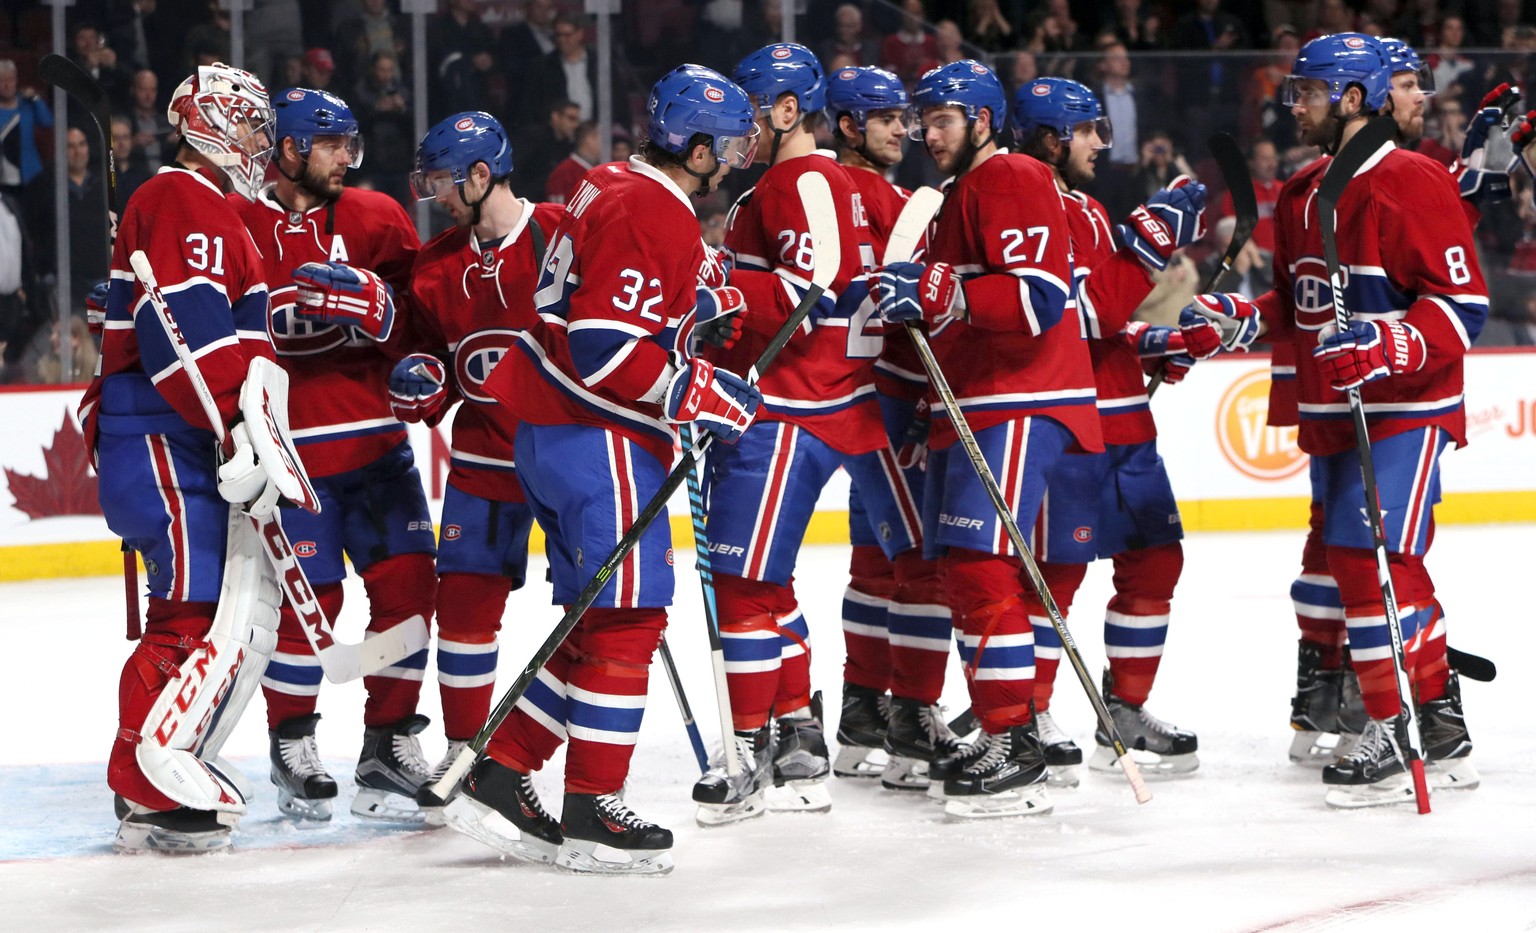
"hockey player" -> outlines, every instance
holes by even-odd
[[[290,421],[324,508],[318,515],[288,509],[283,522],[326,617],[338,620],[343,604],[344,557],[349,558],[369,594],[369,631],[383,631],[414,617],[429,621],[433,612],[434,544],[423,486],[405,432],[388,404],[387,381],[406,329],[404,299],[420,241],[399,203],[378,192],[344,186],[345,173],[362,164],[363,144],[354,115],[343,100],[327,92],[294,87],[278,94],[274,103],[277,180],[240,211],[262,256],[271,289],[271,331],[280,362],[291,378]],[[314,737],[322,669],[296,614],[284,605],[277,652],[262,682],[268,706],[271,770],[281,812],[300,819],[329,820],[337,787],[319,757]],[[426,651],[365,677],[364,735],[351,813],[366,819],[421,822],[413,795],[428,773],[416,735],[427,723],[416,711]]]
[[[1069,221],[1049,168],[1037,160],[1007,153],[997,141],[1006,117],[1006,97],[994,72],[978,62],[962,59],[924,74],[913,96],[927,146],[941,173],[953,176],[923,263],[897,263],[880,269],[875,286],[880,315],[893,324],[919,319],[928,324],[937,358],[1021,529],[1034,527],[1051,467],[1068,449],[1103,451],[1091,364],[1078,324],[1070,317],[1072,266]],[[923,508],[925,548],[943,559],[945,583],[975,713],[984,732],[974,748],[930,766],[931,778],[945,777],[946,812],[959,818],[1048,812],[1046,766],[1033,715],[1034,644],[1030,615],[1042,615],[1038,599],[1021,577],[1021,564],[964,450],[955,450],[956,432],[942,406],[935,406]]]
[[[1407,716],[1401,707],[1368,528],[1358,519],[1363,492],[1347,404],[1339,393],[1358,386],[1364,402],[1411,685],[1419,708],[1432,779],[1437,786],[1464,786],[1473,779],[1464,722],[1447,692],[1448,669],[1425,651],[1433,625],[1434,588],[1423,562],[1439,491],[1438,458],[1446,443],[1466,443],[1461,360],[1487,318],[1487,296],[1456,186],[1439,163],[1388,144],[1351,181],[1338,206],[1340,260],[1351,269],[1346,304],[1352,317],[1346,329],[1335,329],[1313,195],[1327,163],[1311,165],[1288,181],[1277,204],[1276,288],[1251,304],[1235,296],[1197,296],[1197,302],[1235,321],[1222,329],[1222,346],[1237,349],[1257,338],[1261,320],[1275,341],[1290,341],[1296,357],[1301,447],[1314,457],[1314,497],[1322,507],[1322,541],[1329,573],[1337,584],[1366,712],[1369,716],[1355,750],[1323,770],[1330,805],[1356,807],[1410,800],[1414,795],[1404,762]],[[1317,39],[1304,46],[1287,81],[1287,94],[1305,141],[1334,154],[1390,97],[1392,66],[1388,55],[1372,37],[1347,32]],[[1208,341],[1216,327],[1188,312],[1181,319],[1190,345]]]
[[[254,197],[271,154],[271,111],[266,90],[253,75],[224,64],[200,67],[173,92],[167,115],[181,139],[176,161],[141,186],[122,217],[113,255],[100,368],[80,407],[84,433],[98,467],[102,509],[110,528],[143,556],[148,575],[149,601],[143,635],[122,671],[119,689],[119,728],[108,763],[108,784],[119,797],[118,850],[204,851],[229,846],[231,829],[246,808],[233,775],[220,769],[212,752],[189,741],[209,739],[208,722],[187,719],[187,707],[171,702],[235,691],[223,675],[239,676],[231,662],[258,676],[272,649],[278,599],[271,577],[237,578],[234,561],[243,555],[265,565],[265,556],[253,548],[254,528],[232,506],[275,502],[264,459],[257,458],[239,414],[241,389],[253,360],[272,360],[266,329],[267,297],[260,256],[220,186],[227,184],[244,199]],[[131,258],[142,250],[159,288],[153,295],[132,269]],[[228,700],[218,715],[233,724],[250,692],[238,703]]]
[[[638,155],[625,164],[600,165],[577,188],[547,249],[536,299],[539,323],[515,334],[511,348],[486,385],[487,393],[510,407],[519,420],[516,441],[518,478],[547,537],[556,604],[571,603],[659,488],[673,458],[675,424],[689,422],[729,443],[749,425],[761,396],[743,379],[689,353],[693,326],[740,310],[740,294],[726,288],[700,288],[697,279],[714,258],[701,240],[691,202],[734,168],[750,165],[756,140],[750,101],[738,87],[710,69],[685,64],[661,78],[651,92],[649,134]],[[673,589],[669,528],[664,513],[647,530],[494,737],[447,811],[449,824],[517,858],[591,872],[658,873],[670,870],[672,833],[637,816],[620,798],[645,704],[649,665],[663,629]],[[568,738],[564,803],[558,824],[542,807],[530,778]],[[695,232],[692,237],[648,235],[654,230]]]
[[[1182,334],[1176,329],[1129,321],[1175,250],[1200,238],[1206,189],[1182,175],[1113,229],[1102,204],[1079,189],[1094,178],[1096,156],[1112,144],[1112,129],[1094,92],[1074,80],[1046,76],[1019,87],[1013,103],[1018,150],[1048,165],[1065,200],[1071,233],[1077,307],[1088,338],[1106,452],[1062,456],[1049,478],[1039,566],[1063,615],[1068,612],[1091,560],[1111,558],[1115,593],[1105,610],[1104,639],[1109,662],[1104,697],[1126,747],[1146,754],[1141,766],[1147,774],[1182,774],[1198,768],[1196,735],[1158,720],[1145,709],[1166,639],[1171,599],[1182,569],[1182,527],[1172,488],[1156,445],[1156,429],[1144,383],[1142,359],[1182,354]],[[1054,785],[1075,786],[1083,753],[1048,713],[1062,645],[1050,620],[1043,614],[1033,617],[1036,665],[1035,690],[1036,722]],[[1089,769],[1119,773],[1108,735],[1099,729]]]
[[[513,153],[508,134],[496,118],[482,112],[462,112],[430,128],[418,148],[413,184],[419,198],[438,202],[456,224],[424,245],[413,273],[416,353],[398,362],[390,379],[391,402],[401,420],[437,423],[453,397],[464,400],[455,415],[439,547],[437,668],[448,750],[433,778],[439,776],[488,717],[497,664],[497,634],[509,592],[524,585],[533,513],[518,482],[512,450],[517,423],[508,408],[495,402],[485,391],[485,381],[509,347],[514,332],[535,326],[534,293],[543,254],[563,210],[558,204],[532,204],[512,191]]]
[[[729,217],[725,248],[736,264],[730,280],[744,294],[749,310],[740,342],[710,357],[730,369],[745,370],[798,304],[814,267],[810,235],[797,187],[800,176],[813,172],[826,177],[836,208],[841,254],[838,274],[810,316],[807,331],[797,334],[762,379],[763,413],[738,445],[712,451],[708,532],[731,701],[738,741],[756,751],[776,743],[771,776],[749,768],[757,787],[730,786],[722,766],[704,775],[694,791],[701,823],[727,822],[761,813],[756,794],[773,810],[826,810],[832,803],[824,782],[831,772],[818,695],[811,692],[809,630],[792,588],[795,562],[819,492],[839,465],[847,470],[881,536],[880,544],[888,559],[913,548],[920,539],[917,511],[894,464],[875,398],[873,366],[883,344],[883,330],[868,299],[865,276],[874,259],[867,210],[859,189],[829,151],[817,149],[814,134],[826,106],[826,79],[817,57],[800,44],[773,43],[740,61],[732,77],[754,100],[759,130],[772,141],[759,149],[758,158],[769,166],[755,187],[740,198]]]
[[[942,689],[951,625],[936,561],[924,559],[918,546],[889,559],[881,547],[890,527],[870,518],[857,484],[850,489],[851,580],[842,605],[847,652],[842,709],[837,736],[840,748],[832,770],[840,776],[879,776],[890,789],[924,789],[927,761],[959,749],[935,706]],[[909,194],[885,178],[901,160],[911,117],[909,95],[897,76],[874,67],[840,69],[828,81],[826,116],[837,145],[838,158],[861,195],[877,260],[884,255],[889,236]],[[874,369],[877,398],[890,447],[877,453],[889,482],[900,482],[920,515],[923,474],[921,462],[929,425],[925,375],[908,336],[894,329],[887,333]],[[890,760],[880,772],[864,762],[873,749],[886,750]],[[895,717],[895,734],[888,733],[889,717]]]

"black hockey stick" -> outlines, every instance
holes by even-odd
[[[1429,791],[1425,775],[1422,738],[1408,673],[1397,599],[1391,573],[1372,454],[1369,430],[1359,387],[1347,389],[1360,466],[1367,519],[1372,538],[1378,578],[1393,655],[1399,701],[1408,719],[1406,754],[1413,781],[1415,796],[1420,814],[1430,813]],[[1391,116],[1380,116],[1362,126],[1331,161],[1318,187],[1317,198],[1319,225],[1332,296],[1335,325],[1342,332],[1351,318],[1346,307],[1343,274],[1337,241],[1337,205],[1349,182],[1366,162],[1396,137],[1397,125]]]
[[[510,714],[536,676],[568,636],[649,527],[664,510],[669,499],[682,486],[689,470],[710,446],[715,435],[706,431],[696,444],[682,452],[683,459],[674,466],[655,493],[519,675],[491,711],[486,722],[435,783],[424,787],[429,805],[441,805],[480,756],[495,731]],[[811,284],[784,324],[777,330],[746,376],[753,383],[790,340],[835,278],[841,261],[839,231],[832,196],[825,176],[813,171],[800,176],[798,186],[812,239],[814,268]]]
[[[1491,660],[1447,646],[1447,659],[1450,666],[1468,679],[1480,682],[1492,682],[1497,674],[1496,665]]]
[[[1219,132],[1209,137],[1208,146],[1217,164],[1228,192],[1233,198],[1235,222],[1233,234],[1218,266],[1203,285],[1200,294],[1218,291],[1221,280],[1231,268],[1251,237],[1258,220],[1258,207],[1247,162],[1234,138],[1229,133]],[[1163,363],[1148,383],[1148,398],[1153,397],[1165,378],[1167,366]]]
[[[110,103],[102,86],[77,64],[66,57],[56,54],[50,54],[39,60],[38,69],[40,76],[81,103],[92,115],[102,138],[101,170],[107,183],[109,250],[116,238],[119,216],[115,159],[112,149]]]

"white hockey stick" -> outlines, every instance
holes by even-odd
[[[327,679],[335,683],[348,682],[392,665],[427,647],[429,636],[425,619],[418,614],[357,644],[337,641],[330,621],[325,616],[283,530],[276,509],[247,511],[289,602],[315,652]],[[287,441],[286,373],[269,361],[258,360],[251,367],[260,391],[242,392],[242,406],[253,442],[265,454],[281,460],[292,481],[285,483],[284,493],[313,512],[320,509],[301,462]],[[130,265],[143,286],[156,315],[184,368],[214,433],[222,446],[226,432],[216,401],[160,289],[151,264],[142,249],[130,255]]]

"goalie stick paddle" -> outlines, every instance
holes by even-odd
[[[930,346],[925,333],[916,321],[908,321],[905,326],[933,386],[949,413],[959,438],[1013,545],[1062,642],[1063,652],[1075,670],[1103,729],[1109,735],[1119,763],[1129,782],[1138,803],[1150,802],[1151,795],[1141,774],[1124,743],[1035,561]],[[931,188],[921,188],[912,195],[899,217],[888,243],[884,264],[909,260],[918,241],[942,203],[942,194]]]
[[[715,435],[706,431],[696,443],[683,451],[682,460],[676,464],[581,592],[510,687],[501,696],[485,723],[436,782],[423,788],[432,804],[444,803],[481,754],[495,731],[511,712],[545,663],[553,656],[650,525],[659,516],[688,473],[711,444]],[[754,383],[802,325],[838,273],[841,262],[840,234],[832,195],[825,176],[809,171],[799,177],[797,184],[812,241],[813,267],[811,284],[782,326],[776,332],[746,375]]]
[[[1400,708],[1404,709],[1408,720],[1408,743],[1403,752],[1407,756],[1419,813],[1430,813],[1429,789],[1426,780],[1422,738],[1408,673],[1397,599],[1391,575],[1368,426],[1359,387],[1347,389],[1348,403],[1353,423],[1364,494],[1366,515],[1372,538],[1378,578],[1392,650]],[[1335,324],[1340,332],[1346,328],[1351,318],[1345,304],[1346,296],[1337,240],[1337,206],[1351,179],[1396,136],[1397,125],[1391,116],[1379,116],[1360,128],[1328,165],[1317,190],[1317,208],[1326,266],[1329,276]]]
[[[120,207],[117,202],[117,182],[111,136],[111,105],[102,86],[76,63],[65,56],[49,53],[38,62],[38,73],[45,80],[64,91],[87,108],[97,125],[102,141],[102,169],[107,185],[109,247],[116,239]]]
[[[1244,249],[1258,223],[1258,207],[1250,172],[1244,155],[1233,137],[1226,132],[1217,132],[1208,139],[1208,148],[1217,164],[1227,190],[1233,200],[1235,223],[1232,237],[1217,267],[1202,286],[1200,295],[1217,291],[1223,278],[1231,269],[1239,253]],[[1148,398],[1153,397],[1165,378],[1165,365],[1161,365],[1148,383]]]

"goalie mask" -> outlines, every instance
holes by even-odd
[[[201,153],[224,172],[236,192],[248,200],[253,200],[264,181],[267,166],[273,154],[273,114],[266,89],[253,74],[221,63],[200,67],[176,88],[167,110],[168,120],[187,145]]]

